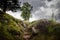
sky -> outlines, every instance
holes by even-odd
[[[31,4],[33,7],[33,11],[31,12],[32,16],[30,19],[30,21],[38,20],[43,19],[51,19],[52,13],[54,13],[55,17],[56,20],[60,22],[60,0],[18,0],[22,3],[27,2]],[[16,18],[23,20],[23,18],[19,15],[21,15],[21,11],[15,12],[8,11],[7,13],[11,15]]]

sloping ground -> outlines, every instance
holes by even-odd
[[[32,23],[23,21],[16,19],[10,15],[5,13],[4,16],[2,11],[0,11],[0,12],[0,40],[24,40],[23,37],[24,24],[25,25],[29,28],[27,28],[28,32],[32,33],[31,34],[31,40],[60,40],[60,23],[58,23],[52,20],[48,20],[42,19],[44,20],[33,21]]]
[[[32,39],[30,40],[60,40],[60,23],[58,23],[52,20],[47,20],[43,19],[35,22],[32,22],[35,24],[31,25],[31,27],[33,32]]]
[[[22,21],[19,20],[12,17],[11,15],[5,13],[2,17],[3,12],[1,10],[0,12],[0,40],[19,40],[20,39],[20,35],[22,26]]]

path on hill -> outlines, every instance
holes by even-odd
[[[23,38],[26,40],[30,40],[31,35],[30,34],[28,28],[28,27],[23,21],[24,30],[23,34]]]

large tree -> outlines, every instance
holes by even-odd
[[[17,11],[15,10],[20,8],[20,4],[19,4],[18,0],[0,0],[0,9],[4,12],[9,11],[7,10],[15,11]]]
[[[27,2],[23,3],[23,6],[21,8],[22,14],[21,15],[24,20],[29,20],[30,16],[31,18],[31,14],[32,6]]]

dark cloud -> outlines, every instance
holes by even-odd
[[[23,3],[24,2],[29,2],[33,7],[33,11],[32,12],[35,18],[40,19],[40,18],[44,18],[46,17],[44,16],[49,17],[44,14],[47,14],[42,11],[41,13],[40,7],[48,8],[47,7],[47,6],[45,2],[47,0],[19,0]],[[39,12],[35,14],[36,11],[40,11]]]
[[[49,2],[53,0],[47,0]]]
[[[46,0],[20,0],[23,3],[23,2],[29,2],[33,6],[33,13],[36,12],[39,8],[43,6],[43,7],[46,7],[47,9]],[[60,19],[60,15],[59,14],[60,14],[60,0],[47,0],[49,4],[49,2],[52,2],[53,1],[53,4],[51,4],[51,8],[55,8],[55,9],[58,9],[57,15],[56,15],[57,17],[55,18]],[[40,17],[43,17],[45,14],[42,12],[42,16],[41,13],[34,14],[36,18],[40,18]],[[56,3],[55,2],[56,2]],[[54,3],[55,3],[55,4]]]
[[[38,8],[42,6],[46,7],[45,2],[45,0],[19,0],[23,3],[24,2],[29,2],[33,7],[33,12],[35,12]]]
[[[57,3],[55,4],[55,8],[58,9],[56,16],[56,19],[59,20],[60,20],[60,0],[57,0]]]
[[[59,8],[60,10],[60,2],[59,0],[56,4],[56,8]]]
[[[60,13],[57,14],[57,19],[60,19]]]

